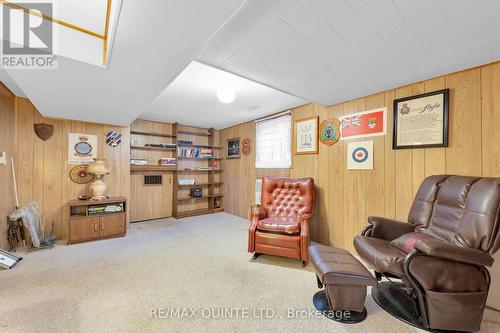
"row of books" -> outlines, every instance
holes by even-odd
[[[166,158],[160,158],[158,161],[159,165],[170,166],[175,166],[176,164],[176,158],[168,157],[164,157]]]
[[[177,145],[174,143],[162,143],[158,144],[147,144],[143,145],[146,147],[161,148],[176,148]]]
[[[166,158],[160,158],[158,161],[158,165],[161,165],[172,166],[176,165],[176,158],[168,157],[164,157]],[[147,159],[130,159],[130,164],[133,165],[148,165],[148,163]]]
[[[178,151],[178,156],[180,157],[201,158],[211,158],[213,157],[213,153],[212,149],[191,148],[179,148]]]

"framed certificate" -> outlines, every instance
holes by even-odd
[[[393,149],[444,147],[448,147],[448,125],[449,89],[394,100],[393,135]]]
[[[312,117],[306,118],[298,120],[295,120],[295,136],[294,140],[295,144],[295,154],[318,154],[318,116],[314,116]]]

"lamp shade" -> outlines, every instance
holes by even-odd
[[[106,166],[104,162],[106,160],[99,158],[97,158],[93,163],[87,166],[87,173],[95,174],[96,175],[102,175],[109,174],[110,170],[111,169],[107,166]]]

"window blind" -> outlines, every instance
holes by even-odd
[[[256,168],[291,168],[291,114],[286,114],[281,116],[276,117],[260,121],[256,123]]]

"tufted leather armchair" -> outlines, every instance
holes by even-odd
[[[252,206],[251,221],[248,234],[248,252],[255,253],[254,258],[260,254],[266,254],[289,257],[302,260],[305,264],[308,260],[308,247],[310,240],[310,225],[313,214],[314,200],[314,182],[312,178],[295,178],[262,177],[261,206],[256,205]]]

